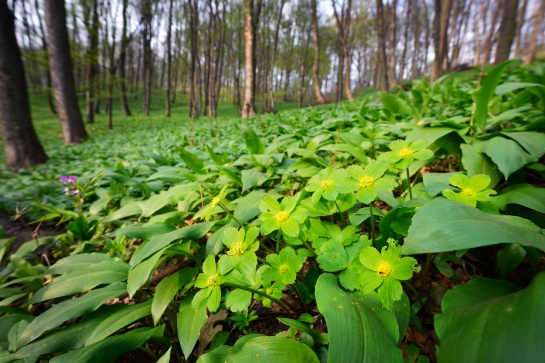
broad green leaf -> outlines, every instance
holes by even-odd
[[[86,292],[99,285],[112,283],[119,281],[126,281],[129,269],[129,265],[121,261],[110,260],[95,264],[89,265],[86,269],[72,270],[54,279],[48,284],[36,292],[29,301],[30,304],[52,299],[54,298]]]
[[[105,319],[103,318],[99,325],[94,328],[85,343],[86,346],[91,345],[105,338],[119,330],[146,316],[150,315],[151,311],[151,301],[146,301],[146,302],[139,304],[123,306],[123,307],[113,313],[109,314]]]
[[[349,153],[352,156],[357,159],[360,164],[366,165],[369,163],[369,159],[366,155],[364,150],[360,147],[356,147],[348,144],[344,144],[338,143],[340,144],[331,144],[320,147],[319,151],[320,150],[336,151]]]
[[[132,268],[131,269],[128,274],[127,285],[127,290],[130,298],[132,298],[135,293],[141,286],[145,284],[150,276],[162,255],[167,248],[168,247],[164,247],[163,249],[157,252],[149,258],[141,262]]]
[[[288,325],[288,326],[306,333],[312,337],[316,343],[320,345],[324,343],[323,340],[321,333],[312,329],[306,324],[298,320],[296,320],[288,318],[282,318],[278,317],[277,319],[284,324]],[[310,323],[314,323],[314,318],[313,320],[311,316],[312,322]]]
[[[399,336],[398,345],[405,339],[405,335],[407,330],[410,319],[411,309],[411,304],[406,294],[403,293],[400,300],[393,302],[393,308],[392,310],[395,314],[399,329]]]
[[[74,270],[86,270],[89,266],[103,262],[110,261],[115,261],[112,257],[107,254],[101,253],[83,253],[70,256],[66,257],[59,260],[44,273],[45,275],[58,274],[63,274],[69,271]]]
[[[263,142],[256,134],[251,128],[245,125],[240,125],[241,130],[246,143],[246,147],[249,154],[265,154],[265,146]]]
[[[508,204],[518,204],[542,213],[545,213],[545,188],[537,188],[529,184],[517,184],[504,189],[500,194],[492,198],[491,202],[499,209],[504,210]]]
[[[532,160],[537,161],[545,152],[545,134],[541,132],[532,132],[504,132],[500,134],[515,141],[531,156],[528,157]]]
[[[423,205],[416,213],[412,219],[412,224],[405,242],[402,247],[402,254],[406,255],[426,253],[434,253],[466,249],[504,243],[516,243],[526,246],[531,246],[545,252],[545,236],[540,228],[528,220],[519,217],[487,214],[476,208],[444,198],[437,198]]]
[[[511,92],[515,90],[521,89],[525,89],[529,87],[545,87],[545,85],[536,83],[520,82],[507,82],[509,83],[504,83],[498,86],[497,87],[495,93],[498,95],[500,95]]]
[[[103,222],[109,222],[114,221],[131,216],[135,215],[139,215],[143,212],[140,206],[140,201],[135,201],[127,204],[122,207],[111,214],[104,218]]]
[[[513,243],[505,246],[497,253],[497,267],[500,272],[500,277],[503,279],[509,273],[515,269],[522,261],[527,254],[525,249],[518,244]]]
[[[187,360],[191,354],[199,338],[200,330],[205,324],[208,318],[206,310],[206,304],[202,304],[196,309],[193,308],[191,303],[194,295],[188,295],[181,301],[179,311],[177,318],[177,323],[178,339],[184,355]]]
[[[151,311],[154,323],[157,324],[163,313],[176,294],[182,287],[190,282],[196,275],[199,271],[198,266],[193,268],[187,268],[177,272],[172,275],[165,278],[158,283],[153,299]]]
[[[451,128],[441,127],[418,127],[408,133],[405,141],[409,143],[420,140],[426,140],[429,146],[437,140],[446,135],[452,132],[457,132]]]
[[[135,349],[142,345],[154,335],[164,329],[164,325],[156,328],[144,328],[136,329],[127,333],[107,338],[96,343],[55,357],[49,362],[54,363],[72,363],[76,362],[81,363],[109,362],[114,361],[120,356],[125,353]]]
[[[7,342],[9,332],[12,327],[17,323],[22,320],[31,321],[35,318],[33,315],[26,314],[22,314],[16,313],[18,314],[11,314],[0,316],[0,342]]]
[[[252,169],[248,170],[244,170],[241,172],[242,176],[242,183],[243,185],[242,192],[244,192],[248,190],[257,185],[261,184],[266,180],[267,176],[267,175],[261,172],[256,169]]]
[[[98,324],[103,320],[102,315],[61,329],[53,332],[29,344],[12,354],[6,357],[0,357],[0,363],[43,355],[52,353],[63,352],[79,348],[84,345],[86,340]]]
[[[161,193],[154,195],[140,204],[142,211],[142,216],[148,217],[157,211],[166,206],[177,202],[182,199],[189,194],[194,191],[199,191],[198,183],[190,183],[175,186],[166,191],[162,191]]]
[[[467,172],[468,178],[478,174],[483,174],[488,175],[491,179],[490,187],[492,188],[499,182],[501,178],[501,174],[497,166],[488,159],[488,157],[476,151],[476,149],[474,146],[467,144],[461,144],[460,147],[462,151],[462,163]]]
[[[132,224],[118,229],[111,233],[110,235],[114,237],[124,235],[131,238],[137,238],[147,240],[157,235],[167,234],[165,233],[171,232],[176,229],[170,224],[168,223],[158,223],[149,225],[136,224]]]
[[[245,196],[236,200],[237,204],[234,211],[234,215],[240,222],[244,223],[254,218],[261,213],[259,207],[262,198],[266,193],[262,191],[256,191],[251,192]]]
[[[488,110],[488,104],[496,89],[504,70],[509,66],[515,62],[518,62],[515,60],[509,60],[498,65],[487,75],[480,89],[474,93],[473,97],[476,105],[474,117],[475,126],[479,128],[484,129],[486,125],[486,121]]]
[[[145,244],[140,246],[133,255],[129,263],[133,267],[140,263],[142,261],[173,242],[182,239],[188,239],[195,240],[204,236],[216,222],[214,221],[190,225],[174,231],[161,235],[156,236],[151,239]]]
[[[126,292],[126,284],[120,282],[116,282],[106,287],[94,290],[78,298],[64,301],[52,307],[34,319],[21,335],[19,342],[19,348],[24,346],[39,337],[45,332],[54,328],[66,321],[83,315],[95,310],[99,307],[106,301],[114,298]]]
[[[241,344],[236,344],[233,347],[221,346],[202,356],[198,359],[197,363],[214,363],[237,362],[252,362],[256,361],[264,363],[277,363],[281,362],[298,363],[318,363],[319,361],[315,353],[306,345],[298,341],[288,338],[280,337],[258,336],[245,341]]]
[[[321,245],[320,250],[320,255],[316,258],[321,267],[324,271],[333,272],[342,270],[348,267],[348,261],[346,253],[343,246],[340,241],[334,240],[330,240]]]
[[[193,172],[196,174],[202,174],[204,173],[203,168],[205,163],[194,154],[190,152],[183,148],[178,148],[179,153],[180,157],[191,170]]]
[[[375,292],[365,295],[359,292],[348,293],[339,288],[336,276],[329,274],[322,274],[317,281],[315,292],[317,304],[326,321],[329,337],[329,347],[328,362],[378,362],[393,363],[402,361],[402,353],[397,346],[399,332],[394,313],[382,308]]]
[[[226,300],[226,306],[233,312],[241,311],[246,310],[250,306],[251,302],[252,293],[241,289],[236,289],[231,291]]]
[[[477,279],[469,281],[466,285],[458,285],[446,293],[442,301],[442,314],[435,315],[435,327],[441,343],[437,350],[437,359],[441,362],[464,362],[468,363],[487,362],[504,363],[517,362],[540,362],[543,357],[543,345],[545,334],[542,324],[545,319],[545,310],[542,305],[545,300],[545,272],[540,272],[533,280],[527,288],[520,290],[517,286],[505,281],[488,279]]]

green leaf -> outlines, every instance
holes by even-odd
[[[165,234],[171,232],[176,229],[171,224],[167,223],[158,223],[149,225],[136,224],[132,224],[118,229],[111,233],[110,236],[115,237],[124,235],[131,238],[137,238],[147,240],[157,235]]]
[[[517,204],[545,214],[545,188],[537,188],[529,184],[517,184],[504,189],[499,195],[494,197],[491,201],[498,209],[505,210],[508,203],[509,204]]]
[[[398,349],[397,344],[399,334],[395,316],[392,312],[388,311],[382,307],[375,292],[365,295],[359,292],[348,293],[339,288],[336,276],[329,274],[322,274],[317,281],[315,293],[318,307],[326,320],[330,342],[328,358],[328,362],[378,362],[393,363],[402,361],[402,352]]]
[[[147,328],[136,329],[128,333],[107,338],[96,343],[55,357],[49,362],[54,363],[71,363],[76,362],[80,363],[109,362],[114,361],[120,356],[125,353],[135,349],[142,345],[154,335],[164,329],[164,325],[153,329]]]
[[[498,65],[487,75],[480,89],[474,93],[474,99],[476,106],[474,117],[475,126],[479,128],[484,129],[486,125],[486,121],[488,110],[488,104],[490,99],[493,95],[499,82],[504,70],[510,65],[518,61],[515,60],[509,60]]]
[[[206,310],[206,304],[202,304],[196,309],[193,308],[191,303],[194,295],[187,295],[180,303],[179,313],[177,317],[177,323],[178,339],[184,355],[187,360],[191,354],[200,335],[200,330],[205,324],[208,318]]]
[[[121,329],[146,316],[150,315],[151,311],[151,301],[146,301],[146,302],[139,304],[123,306],[123,307],[113,313],[109,314],[106,318],[103,318],[99,325],[94,329],[89,337],[85,342],[85,345],[88,346],[100,341],[101,340]]]
[[[241,289],[234,289],[228,296],[226,300],[226,305],[230,310],[234,312],[246,310],[250,306],[252,293]]]
[[[70,256],[66,257],[59,260],[44,273],[45,275],[58,274],[63,274],[69,271],[74,270],[86,270],[91,266],[102,262],[111,261],[115,261],[112,257],[107,254],[101,253],[83,253]]]
[[[306,324],[298,320],[287,318],[277,318],[279,321],[288,326],[301,331],[302,332],[306,333],[311,336],[314,340],[316,344],[322,345],[324,342],[321,333],[312,329]],[[312,321],[311,324],[314,324],[314,320],[311,316]]]
[[[233,214],[242,224],[258,216],[261,212],[259,208],[260,203],[262,198],[266,193],[262,191],[252,191],[244,197],[236,200],[237,204]]]
[[[519,143],[511,139],[498,136],[474,145],[480,153],[481,152],[489,156],[491,159],[498,167],[506,179],[512,174],[526,165],[533,162],[537,161],[539,157],[528,153]]]
[[[242,192],[244,192],[248,190],[257,185],[259,185],[263,183],[267,179],[267,175],[261,172],[256,169],[252,169],[248,170],[244,170],[241,172],[242,176],[241,180],[243,185]]]
[[[277,363],[281,362],[298,363],[318,363],[319,361],[315,353],[306,345],[295,340],[287,338],[262,336],[256,337],[249,336],[250,340],[238,341],[233,347],[221,346],[202,356],[198,359],[197,363],[214,363],[237,362],[249,362],[258,361],[261,363]]]
[[[140,246],[133,255],[129,263],[133,267],[160,250],[177,240],[184,239],[196,240],[204,236],[216,222],[212,221],[198,224],[195,224],[161,235],[156,236],[151,239],[145,244]]]
[[[99,285],[112,283],[119,281],[125,281],[127,278],[129,267],[125,262],[110,260],[96,264],[92,264],[85,269],[73,270],[69,271],[63,275],[56,278],[33,295],[29,302],[31,304],[59,297],[86,292]]]
[[[116,282],[106,287],[94,290],[81,297],[75,299],[64,301],[54,306],[37,317],[31,323],[22,334],[19,341],[19,347],[22,347],[40,336],[45,332],[54,328],[66,321],[83,315],[95,310],[99,307],[106,301],[114,298],[126,292],[126,284],[120,282]]]
[[[515,269],[522,261],[526,255],[526,250],[518,244],[508,244],[500,250],[497,254],[497,266],[500,272],[500,277],[503,278],[509,273]]]
[[[346,253],[342,244],[338,241],[334,240],[331,240],[321,245],[320,250],[321,255],[317,256],[317,260],[321,267],[324,271],[333,272],[342,270],[348,267],[348,261]]]
[[[158,283],[153,299],[151,311],[154,323],[156,326],[163,313],[176,294],[182,287],[190,282],[196,276],[199,271],[198,266],[193,268],[187,268],[177,272],[172,275],[165,278]]]
[[[507,82],[509,83],[504,83],[498,86],[496,89],[495,94],[500,95],[511,92],[515,90],[521,89],[525,89],[531,87],[545,87],[545,85],[536,83],[520,82]]]
[[[0,363],[40,356],[41,355],[67,351],[79,348],[85,344],[85,342],[95,327],[103,320],[104,316],[99,316],[61,329],[45,336],[29,344],[12,354],[6,357],[0,357]]]
[[[132,298],[135,293],[141,286],[145,284],[150,276],[162,255],[167,247],[165,247],[153,255],[132,268],[129,272],[127,282],[127,290],[130,298]]]
[[[474,146],[467,144],[461,144],[460,147],[462,151],[462,163],[467,172],[468,178],[478,174],[483,174],[487,175],[491,178],[491,182],[490,187],[492,188],[498,183],[501,178],[501,174],[497,166],[493,163],[486,157],[482,154],[476,151]]]
[[[139,215],[143,212],[140,206],[140,201],[135,201],[125,205],[111,214],[104,218],[103,222],[109,222],[114,221],[130,216]]]
[[[442,198],[437,198],[425,204],[418,210],[412,219],[412,224],[402,249],[402,253],[406,255],[412,254],[433,253],[466,249],[504,243],[518,243],[525,246],[532,246],[545,252],[545,236],[540,228],[528,220],[519,217],[487,214],[477,209],[461,203]]]
[[[247,149],[249,154],[265,154],[265,146],[263,142],[256,134],[252,129],[245,125],[240,125],[246,144]]]
[[[192,171],[196,174],[202,174],[204,173],[203,168],[205,163],[194,154],[190,152],[183,148],[178,148],[179,153],[180,157],[191,170]]]
[[[158,363],[169,363],[170,361],[170,359],[172,347],[170,347],[166,353],[162,356],[160,358],[157,362]]]
[[[542,305],[545,300],[545,272],[540,272],[533,280],[527,288],[519,291],[517,286],[505,281],[486,279],[477,279],[469,281],[466,285],[458,285],[452,290],[446,293],[442,301],[442,314],[435,315],[435,327],[441,343],[437,350],[437,360],[443,362],[464,362],[468,363],[487,362],[503,363],[514,362],[540,362],[543,357],[543,345],[545,334],[542,324],[545,319],[545,310]]]

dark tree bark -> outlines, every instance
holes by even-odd
[[[411,12],[413,7],[412,0],[408,0],[407,2],[405,25],[403,38],[404,40],[403,49],[401,57],[401,62],[400,67],[399,74],[398,78],[402,80],[404,79],[404,73],[406,65],[406,58],[407,50],[409,43],[409,32],[410,26]],[[416,48],[412,51],[416,52]]]
[[[98,70],[98,49],[99,27],[98,0],[92,0],[92,24],[86,24],[89,36],[89,48],[86,55],[87,61],[87,77],[86,84],[87,82],[86,96],[86,124],[94,124],[95,102],[94,94],[96,86],[96,78]]]
[[[167,41],[167,71],[166,69],[167,77],[166,99],[165,102],[165,116],[170,118],[171,114],[170,104],[171,82],[171,71],[172,61],[171,48],[172,20],[173,4],[173,0],[169,0],[169,11]]]
[[[316,0],[311,0],[311,12],[312,16],[313,36],[314,49],[313,70],[313,86],[317,104],[322,105],[326,102],[321,90],[321,84],[319,76],[319,69],[320,47],[319,31],[317,13],[317,4]]]
[[[143,109],[145,117],[150,115],[151,96],[152,76],[152,53],[151,49],[152,27],[152,7],[151,0],[142,0],[141,9],[143,28],[142,36],[143,44],[142,48],[143,50],[143,80],[144,84],[143,91]]]
[[[432,83],[441,76],[443,72],[443,65],[446,59],[448,52],[448,29],[451,7],[452,9],[452,0],[435,0],[434,34],[434,39],[435,57],[430,79]]]
[[[352,0],[346,0],[346,4],[341,5],[340,14],[337,10],[335,1],[332,0],[332,5],[337,26],[342,55],[341,57],[344,62],[344,89],[346,97],[349,101],[353,102],[354,98],[351,91],[351,78],[350,74],[351,70],[351,56],[349,46],[349,38],[351,14]],[[339,78],[338,83],[341,84],[342,74],[342,60],[339,63]]]
[[[121,48],[119,58],[119,78],[120,100],[123,112],[125,116],[132,116],[127,100],[126,93],[127,92],[126,87],[127,82],[126,77],[126,54],[129,41],[127,34],[127,22],[128,0],[123,0],[122,17],[123,21],[121,41]]]
[[[537,46],[537,36],[538,36],[541,23],[545,15],[545,0],[541,0],[541,1],[538,7],[536,3],[536,9],[537,13],[534,16],[534,27],[531,36],[530,43],[528,47],[527,53],[525,55],[523,60],[525,64],[530,64],[534,60],[536,52]]]
[[[242,109],[242,117],[244,118],[256,115],[255,104],[256,78],[256,56],[255,52],[256,46],[256,38],[257,30],[261,8],[261,0],[244,0],[244,12],[245,26],[244,30],[245,48],[245,84],[244,101]]]
[[[388,72],[390,84],[391,87],[397,85],[397,80],[395,72],[396,66],[396,53],[397,31],[397,25],[396,27],[397,19],[396,13],[397,5],[397,0],[393,0],[390,9],[390,27],[389,54],[389,70]]]
[[[382,0],[376,0],[377,14],[377,23],[378,45],[378,70],[379,76],[378,83],[379,89],[384,91],[388,91],[389,87],[388,74],[388,69],[386,53],[386,40],[384,20],[384,8]]]
[[[200,94],[197,94],[198,70],[198,27],[199,18],[198,17],[198,4],[197,0],[188,0],[188,7],[190,15],[190,28],[189,26],[190,39],[190,98],[188,110],[188,114],[192,119],[199,118],[200,114],[200,103],[201,101]]]
[[[271,59],[270,65],[269,84],[269,112],[277,112],[275,108],[274,101],[275,103],[274,96],[274,67],[276,60],[278,45],[279,33],[283,10],[286,0],[281,0],[280,6],[276,23],[275,28],[273,49],[273,53]]]
[[[34,165],[46,162],[48,158],[39,140],[32,124],[24,67],[15,34],[15,25],[13,13],[8,6],[7,0],[0,0],[0,119],[7,164],[8,168],[13,172],[17,172],[21,168],[29,168]]]
[[[48,46],[50,58],[50,64],[51,74],[55,97],[62,126],[64,139],[65,144],[81,143],[87,136],[80,109],[78,103],[73,73],[72,60],[70,54],[70,48],[66,23],[66,13],[64,0],[45,0],[45,11],[46,25],[49,39]]]
[[[47,43],[45,31],[43,26],[42,17],[38,15],[38,21],[40,30],[40,34],[42,41],[42,49],[46,55],[46,58],[48,61],[46,72],[46,76],[47,98],[49,108],[52,114],[56,115],[57,113],[53,97],[53,93],[52,86],[51,76],[49,68],[48,52],[47,47]],[[35,8],[37,12],[39,8],[38,4],[38,0],[35,0]]]
[[[518,6],[518,0],[502,0],[502,16],[499,30],[499,34],[494,63],[498,64],[506,61],[509,57],[513,41],[515,37],[516,31],[517,12]]]

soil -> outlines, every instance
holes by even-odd
[[[19,218],[18,220],[0,213],[0,224],[4,229],[6,238],[16,237],[14,241],[11,245],[10,252],[13,253],[23,244],[28,241],[47,236],[55,236],[66,232],[64,226],[55,226],[43,224],[42,223],[29,225]]]

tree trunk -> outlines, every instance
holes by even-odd
[[[526,11],[527,10],[528,0],[523,0],[523,1],[520,7],[520,11],[518,13],[518,17],[516,34],[515,41],[515,57],[519,57],[522,56],[522,51],[521,47],[523,35],[522,28],[524,24]]]
[[[497,65],[507,60],[510,54],[513,41],[515,37],[518,4],[518,0],[504,0],[502,8],[502,16],[499,30],[499,34],[494,63]]]
[[[378,45],[378,69],[379,77],[378,81],[379,89],[383,91],[388,91],[389,87],[388,74],[388,70],[386,52],[386,45],[384,19],[384,8],[382,0],[376,0],[377,12],[377,23]]]
[[[256,115],[255,102],[256,78],[255,69],[256,57],[255,53],[257,28],[261,9],[261,0],[244,0],[244,13],[245,25],[244,29],[245,47],[245,84],[244,99],[241,116],[244,118],[250,117]]]
[[[65,5],[63,0],[45,0],[45,17],[49,40],[48,47],[50,58],[50,65],[52,81],[57,105],[63,131],[64,143],[67,144],[79,143],[88,136],[87,135],[78,103],[73,73],[72,60],[70,54],[70,48],[66,23],[66,14]]]
[[[126,54],[129,41],[127,37],[127,22],[128,0],[123,0],[122,17],[123,21],[120,51],[119,60],[119,78],[120,100],[122,109],[125,116],[132,116],[130,109],[127,99],[126,94],[127,90],[126,89],[127,80],[126,79]]]
[[[45,31],[43,27],[42,18],[41,16],[38,16],[38,19],[40,31],[40,35],[42,39],[42,49],[45,55],[47,60],[46,71],[46,75],[47,99],[49,108],[52,114],[56,115],[57,113],[53,97],[52,83],[51,79],[51,75],[49,69],[49,57],[47,47],[47,43]],[[36,11],[39,11],[38,0],[35,0],[35,7]]]
[[[435,0],[434,34],[434,39],[435,57],[431,74],[430,81],[433,82],[441,76],[443,72],[443,65],[448,53],[448,29],[450,13],[452,6],[452,0]]]
[[[273,50],[273,52],[270,64],[269,85],[269,100],[270,106],[268,111],[276,113],[274,102],[275,102],[274,97],[274,67],[276,60],[279,34],[280,26],[282,18],[283,8],[287,0],[281,0],[280,7],[275,28]]]
[[[397,0],[393,0],[390,9],[390,20],[391,24],[389,46],[389,55],[390,59],[388,72],[390,84],[391,87],[396,85],[397,83],[396,75],[395,71],[396,67],[396,53],[397,29],[396,25],[397,21],[396,13],[397,5]]]
[[[32,124],[26,83],[25,72],[15,33],[15,25],[13,13],[9,8],[6,0],[0,0],[0,119],[7,164],[8,168],[13,172],[17,172],[21,168],[28,168],[37,164],[46,162],[48,158],[39,140]]]
[[[88,21],[86,25],[88,33],[89,47],[86,54],[87,67],[86,88],[86,124],[94,124],[94,108],[95,104],[94,93],[96,86],[96,77],[98,69],[98,35],[99,29],[98,0],[92,0],[92,22],[89,26]]]
[[[341,5],[340,17],[337,10],[335,1],[332,0],[332,4],[335,18],[338,30],[339,41],[341,47],[340,54],[342,53],[341,59],[339,60],[339,64],[345,63],[345,70],[344,89],[346,96],[349,101],[353,102],[354,98],[350,89],[351,83],[350,74],[351,64],[351,60],[349,46],[349,38],[351,10],[352,0],[347,0],[345,4]],[[342,82],[342,67],[339,67],[339,79],[338,88]]]
[[[326,103],[326,102],[321,90],[321,84],[319,76],[319,68],[320,48],[319,31],[317,13],[317,5],[316,0],[311,0],[311,13],[312,17],[313,37],[314,49],[313,72],[313,86],[317,104],[321,105]]]
[[[143,32],[142,36],[143,40],[143,81],[144,85],[143,90],[143,109],[145,117],[150,115],[151,94],[152,80],[152,69],[151,36],[152,28],[151,30],[152,22],[152,9],[151,0],[142,0],[142,9],[141,16],[142,14]]]
[[[407,50],[409,42],[409,33],[411,16],[412,6],[413,8],[412,0],[408,0],[406,6],[407,6],[406,13],[405,25],[403,37],[404,41],[403,46],[403,52],[402,50],[400,69],[398,78],[402,80],[406,78],[404,76],[406,64],[406,58]],[[416,52],[415,48],[412,52]]]
[[[537,44],[537,37],[539,33],[539,29],[545,13],[545,0],[541,0],[539,7],[536,3],[536,8],[537,12],[534,16],[534,28],[531,37],[527,52],[523,59],[525,64],[530,64],[534,60],[536,52]]]
[[[165,106],[165,116],[170,118],[171,114],[171,109],[170,105],[171,101],[170,99],[171,87],[171,68],[172,64],[171,45],[172,23],[173,0],[169,0],[169,15],[168,22],[167,45],[167,63],[166,78],[167,78]]]

